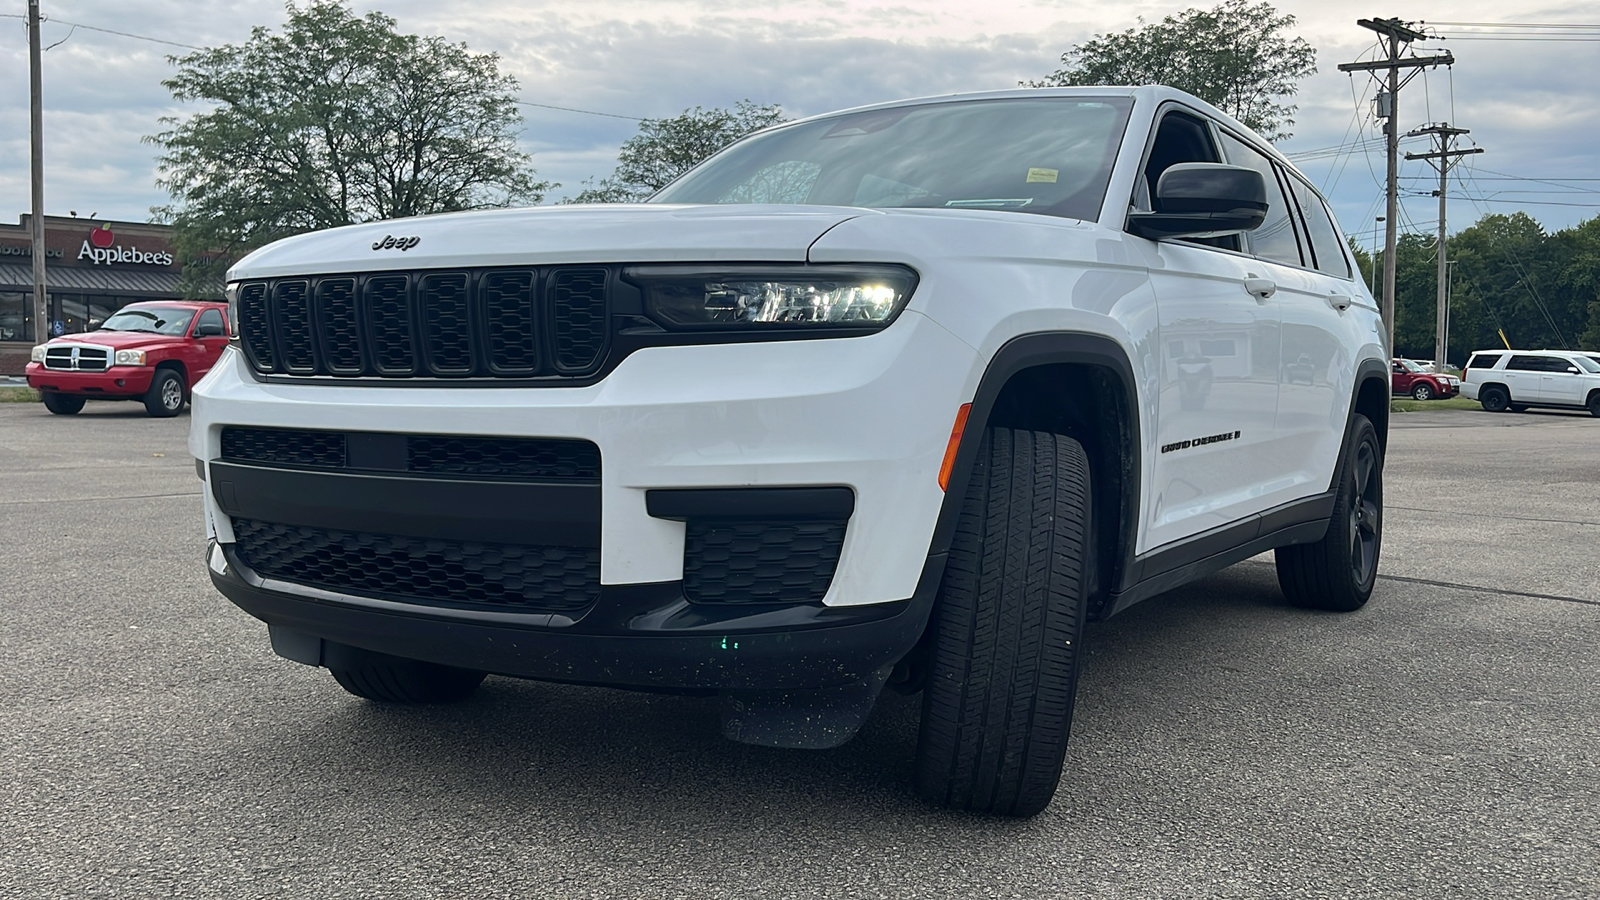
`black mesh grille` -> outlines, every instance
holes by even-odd
[[[533,272],[491,272],[483,276],[480,290],[486,319],[489,324],[488,335],[491,368],[497,375],[529,375],[538,371],[539,364],[537,319],[534,301]]]
[[[359,320],[356,303],[356,284],[354,278],[343,277],[322,279],[317,286],[315,303],[320,329],[321,347],[325,369],[329,374],[344,375],[360,375],[363,369]]]
[[[228,426],[223,429],[221,459],[228,462],[415,474],[421,476],[474,477],[506,481],[598,483],[602,461],[598,447],[590,441],[572,439],[357,433],[360,438],[397,442],[394,458],[405,460],[405,469],[378,467],[350,457],[346,432]]]
[[[308,282],[301,280],[278,281],[274,286],[272,299],[282,365],[292,374],[313,374],[315,370],[315,357],[312,345],[311,313]]]
[[[413,333],[406,275],[386,275],[373,277],[365,281],[366,317],[370,325],[372,356],[377,373],[385,375],[413,375],[415,370],[415,356],[412,337]]]
[[[684,589],[688,600],[705,603],[815,602],[824,599],[839,558],[846,527],[845,521],[688,521],[686,530]]]
[[[428,274],[419,281],[420,308],[424,317],[427,345],[427,359],[430,370],[438,375],[467,375],[473,371],[473,355],[470,338],[468,282],[466,273]]]
[[[407,444],[408,470],[416,473],[500,478],[515,480],[562,480],[598,482],[600,473],[599,447],[587,441],[567,440],[515,439],[422,435],[409,436]]]
[[[267,286],[263,281],[243,284],[239,291],[238,308],[239,330],[246,354],[254,367],[262,372],[276,370],[277,358],[272,349],[266,290]]]
[[[600,370],[611,344],[613,273],[602,265],[547,269],[500,269],[342,275],[246,282],[240,286],[240,336],[249,361],[259,373],[303,376],[467,378],[471,377],[580,378]]]
[[[324,468],[340,468],[346,464],[346,438],[342,433],[280,429],[229,427],[222,431],[221,458],[226,461],[275,464],[279,465]]]
[[[598,362],[607,338],[606,299],[606,269],[597,268],[558,271],[551,281],[552,314],[554,323],[556,364],[560,371],[572,373],[587,371]]]
[[[239,518],[232,519],[240,561],[259,574],[327,590],[441,607],[501,610],[515,612],[574,612],[590,606],[599,595],[599,551],[595,549],[460,542],[284,525]]]

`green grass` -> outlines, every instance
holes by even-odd
[[[30,388],[18,386],[0,386],[0,403],[11,402],[37,402],[40,398],[39,394]]]
[[[1408,399],[1391,399],[1391,412],[1403,413],[1424,410],[1462,410],[1473,409],[1482,410],[1478,401],[1469,399],[1464,396],[1459,396],[1446,400],[1439,400],[1419,401]]]

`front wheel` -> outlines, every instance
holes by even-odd
[[[463,700],[473,693],[486,676],[484,672],[456,668],[379,653],[341,645],[331,649],[327,665],[335,680],[349,693],[375,702],[406,704],[448,703]]]
[[[153,417],[176,417],[182,409],[185,399],[185,394],[182,376],[174,369],[159,369],[155,374],[144,399],[144,404],[149,415]]]
[[[1490,386],[1482,389],[1480,393],[1480,403],[1483,409],[1492,412],[1503,412],[1511,407],[1510,397],[1506,390],[1498,386]]]
[[[1086,602],[1086,569],[1090,559],[1090,471],[1083,447],[1071,438],[1045,432],[992,428],[985,436],[965,495],[930,628],[929,664],[916,757],[916,789],[923,800],[949,808],[1015,816],[1035,815],[1049,804],[1059,780],[1071,723]]]
[[[1424,383],[1418,383],[1412,389],[1411,394],[1414,399],[1420,401],[1427,401],[1432,399],[1434,393],[1431,385]]]
[[[42,392],[41,396],[43,404],[50,413],[58,415],[74,415],[82,410],[86,402],[84,397],[52,392]]]
[[[1588,397],[1587,408],[1591,415],[1600,419],[1600,392],[1594,392]]]
[[[1381,548],[1382,504],[1382,452],[1375,429],[1366,416],[1353,416],[1348,450],[1340,468],[1335,504],[1324,538],[1317,542],[1276,548],[1275,561],[1281,589],[1291,604],[1304,608],[1351,612],[1365,605],[1374,587]]]

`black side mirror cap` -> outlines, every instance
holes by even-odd
[[[1128,230],[1150,239],[1219,234],[1253,230],[1263,222],[1268,207],[1265,182],[1260,172],[1249,168],[1210,163],[1178,163],[1167,168],[1158,180],[1153,212],[1130,212]]]

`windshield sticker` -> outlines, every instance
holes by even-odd
[[[1031,167],[1027,170],[1026,183],[1033,183],[1040,182],[1051,183],[1056,183],[1058,179],[1059,169]]]

